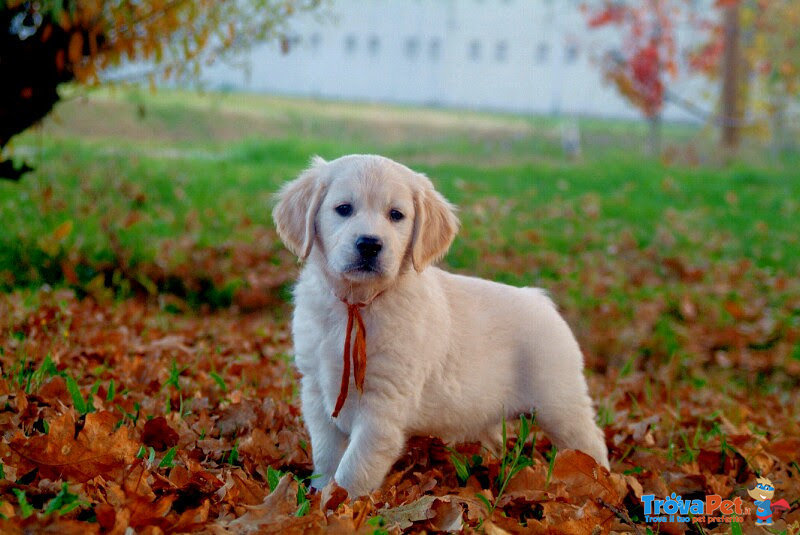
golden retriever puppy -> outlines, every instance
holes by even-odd
[[[604,467],[609,467],[604,437],[597,425],[583,372],[583,357],[574,336],[543,289],[519,288],[475,278],[452,274],[430,265],[445,255],[460,226],[452,206],[435,190],[429,178],[383,156],[350,155],[328,162],[315,157],[310,168],[280,191],[273,216],[282,241],[305,263],[294,291],[293,334],[296,366],[302,374],[301,403],[312,446],[317,489],[333,479],[355,497],[378,488],[411,435],[435,435],[447,441],[479,440],[497,449],[501,421],[534,411],[539,424],[559,448],[582,449]]]

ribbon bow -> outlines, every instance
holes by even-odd
[[[344,403],[348,393],[349,385],[351,361],[352,360],[353,373],[356,386],[359,392],[363,392],[363,386],[365,378],[366,358],[366,332],[364,322],[359,309],[365,307],[364,303],[351,304],[341,300],[347,307],[348,315],[343,354],[343,369],[339,394],[332,415],[333,419],[337,417]],[[355,326],[355,340],[351,347],[351,335]]]

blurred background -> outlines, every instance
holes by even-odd
[[[484,0],[188,1],[81,1],[33,2],[8,0],[0,12],[2,97],[0,105],[1,184],[0,285],[5,288],[65,283],[87,293],[108,292],[114,296],[149,295],[196,305],[257,307],[284,299],[291,274],[269,219],[270,195],[284,181],[294,177],[314,153],[330,159],[349,152],[380,152],[428,173],[450,198],[462,206],[466,226],[447,262],[453,267],[521,284],[563,282],[580,275],[580,256],[593,254],[601,266],[623,261],[613,275],[626,281],[631,275],[622,252],[680,258],[680,263],[748,262],[753,268],[792,274],[796,269],[798,95],[800,68],[796,31],[800,10],[794,2],[651,0],[645,2]],[[651,272],[663,269],[663,262],[643,257]]]
[[[139,414],[165,414],[176,429],[207,425],[206,410],[225,423],[236,407],[274,399],[286,421],[260,418],[283,458],[236,448],[253,437],[254,421],[227,423],[212,436],[225,455],[205,452],[206,467],[244,467],[262,489],[267,466],[311,474],[296,404],[287,321],[297,262],[281,245],[270,218],[274,192],[308,165],[310,157],[379,152],[427,174],[460,211],[463,227],[444,263],[449,270],[548,289],[574,329],[587,358],[589,380],[611,451],[612,467],[662,497],[672,491],[742,495],[752,473],[800,473],[800,388],[800,151],[800,3],[793,0],[249,0],[0,0],[0,361],[4,382],[30,393],[50,375],[78,378],[71,397],[82,416],[103,404],[135,429]],[[20,428],[34,436],[50,413],[26,409]],[[641,505],[632,493],[627,509],[635,520]],[[796,476],[780,492],[800,492]]]
[[[598,365],[623,364],[647,352],[647,337],[682,337],[681,321],[756,322],[733,341],[704,342],[703,359],[758,344],[797,357],[797,296],[775,290],[744,297],[718,281],[745,276],[793,285],[798,264],[798,95],[800,68],[796,31],[800,10],[795,2],[652,0],[643,3],[503,0],[171,1],[85,1],[33,2],[8,0],[2,10],[0,137],[4,156],[0,186],[0,286],[5,289],[66,285],[85,295],[114,299],[147,296],[176,311],[233,306],[246,311],[285,304],[295,265],[276,238],[269,216],[273,191],[304,168],[312,154],[333,158],[350,152],[379,152],[427,173],[460,208],[465,225],[446,262],[451,268],[517,284],[538,284],[553,289]]]

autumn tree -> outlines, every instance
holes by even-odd
[[[662,113],[665,102],[665,88],[670,78],[677,75],[674,18],[678,0],[648,0],[644,2],[627,3],[614,1],[605,1],[601,4],[587,7],[589,28],[613,27],[618,28],[622,36],[621,46],[608,50],[600,60],[605,78],[615,85],[620,94],[640,111],[650,124],[649,152],[656,155],[660,150],[660,129]]]
[[[287,20],[296,13],[316,8],[322,0],[46,0],[36,1],[0,0],[0,141],[0,152],[12,137],[46,116],[59,99],[58,85],[72,81],[82,84],[96,84],[107,81],[107,73],[115,67],[133,63],[151,66],[153,76],[172,77],[189,75],[221,55],[241,50],[257,42],[283,36]],[[15,169],[9,160],[0,161],[0,177],[18,179],[27,168]]]
[[[715,0],[716,13],[713,22],[705,21],[708,33],[706,42],[691,54],[691,67],[713,79],[720,78],[735,96],[722,94],[729,102],[720,106],[720,123],[723,143],[737,146],[739,132],[767,134],[778,151],[791,145],[791,135],[787,128],[787,114],[792,102],[796,102],[800,93],[800,35],[796,32],[800,24],[800,4],[791,0],[761,0],[750,2],[735,0]]]
[[[641,111],[651,124],[651,148],[657,146],[660,112],[670,93],[667,88],[669,80],[677,75],[676,58],[677,53],[675,20],[686,19],[700,41],[700,45],[687,47],[690,71],[720,82],[717,111],[707,113],[708,121],[720,129],[720,141],[728,154],[736,149],[742,134],[758,134],[771,138],[777,151],[786,148],[792,141],[787,118],[789,110],[800,94],[800,38],[796,32],[800,22],[800,3],[792,0],[716,0],[708,3],[708,9],[690,11],[687,0],[649,0],[639,3],[616,0],[588,3],[588,23],[591,28],[614,27],[622,34],[622,45],[604,53],[602,65],[606,78],[613,82],[621,94]],[[702,108],[698,103],[690,103],[696,112]]]

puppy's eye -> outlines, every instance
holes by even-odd
[[[395,222],[401,221],[405,217],[403,213],[395,209],[392,209],[389,214],[390,219]]]
[[[353,209],[351,204],[347,203],[343,203],[335,207],[335,211],[342,217],[347,217],[351,215]]]

